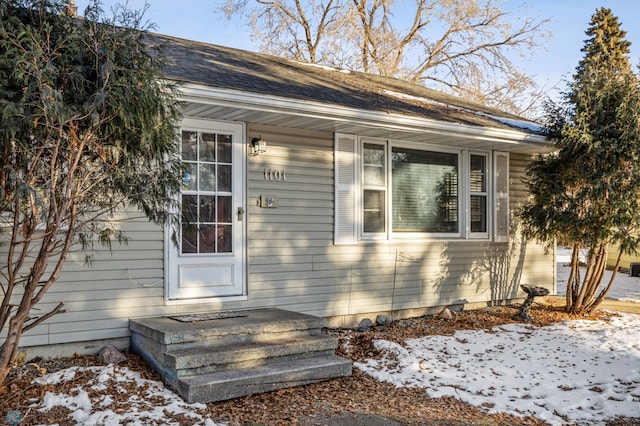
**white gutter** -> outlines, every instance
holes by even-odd
[[[544,136],[531,134],[517,130],[490,128],[438,121],[433,119],[418,117],[409,117],[399,114],[364,110],[306,100],[294,99],[270,95],[224,89],[189,83],[179,85],[185,100],[198,103],[243,108],[250,110],[272,113],[284,113],[301,117],[322,119],[409,132],[420,132],[447,135],[458,134],[467,138],[513,144],[528,144],[535,145],[541,148],[550,148],[551,144]]]

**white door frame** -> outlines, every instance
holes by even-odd
[[[246,212],[247,208],[246,197],[246,164],[247,160],[246,129],[244,123],[236,123],[188,118],[182,120],[180,131],[185,130],[213,133],[232,133],[232,245],[233,249],[231,253],[198,254],[182,254],[179,246],[174,243],[169,226],[165,227],[165,304],[182,304],[205,303],[217,300],[247,300],[247,274],[246,257],[247,229]],[[177,239],[180,246],[181,240],[179,235]],[[216,278],[210,281],[211,276]]]

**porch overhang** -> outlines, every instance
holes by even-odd
[[[452,146],[474,150],[494,150],[526,154],[536,154],[554,151],[554,146],[545,136],[517,129],[495,128],[441,121],[415,116],[357,109],[343,106],[304,100],[217,88],[187,83],[180,87],[186,104],[184,115],[189,117],[295,128],[306,130],[356,134],[361,136],[446,146]]]

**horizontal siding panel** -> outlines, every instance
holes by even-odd
[[[128,318],[93,318],[80,321],[76,320],[71,322],[59,323],[50,325],[49,330],[50,334],[80,333],[87,330],[113,329],[124,328],[128,328]]]
[[[130,260],[134,252],[136,259],[144,262],[147,261],[155,261],[162,257],[164,250],[160,249],[159,250],[156,244],[152,249],[146,249],[142,247],[139,249],[122,250],[118,248],[115,248],[111,251],[103,251],[88,253],[91,257],[91,265],[103,262]],[[76,253],[68,257],[65,265],[85,267],[85,257]]]
[[[88,289],[83,291],[79,291],[75,289],[71,291],[49,291],[44,297],[42,303],[50,302],[54,303],[58,300],[64,301],[67,304],[74,302],[103,301],[115,299],[119,297],[125,296],[128,300],[132,301],[137,298],[163,297],[164,291],[162,287],[136,288],[131,287],[122,289],[120,291],[116,290],[112,289],[104,290],[94,290]]]
[[[287,230],[296,230],[291,226],[296,226],[303,225],[302,230],[325,230],[328,224],[330,229],[333,224],[333,220],[326,215],[318,214],[296,215],[288,215],[283,212],[281,213],[275,212],[266,216],[256,216],[249,218],[250,227],[259,226],[264,230],[268,230],[273,229],[277,230],[286,225]],[[314,221],[310,224],[308,221]],[[305,224],[307,228],[304,227]]]
[[[329,215],[331,219],[333,212],[333,208],[332,203],[314,203],[313,207],[307,203],[303,203],[299,200],[296,200],[296,203],[290,203],[287,205],[283,205],[283,202],[288,200],[278,200],[280,205],[276,208],[262,208],[258,206],[250,207],[248,211],[250,221],[259,222],[264,222],[269,220],[268,218],[284,216],[290,219],[295,217],[316,216],[325,216]]]
[[[272,184],[267,183],[255,184],[253,188],[249,193],[249,198],[258,197],[262,194],[274,194],[279,196],[279,202],[286,202],[285,200],[290,199],[296,201],[306,200],[308,203],[307,205],[312,206],[314,201],[333,201],[333,193],[326,192],[326,190],[333,187],[326,186],[324,190],[317,190],[309,188],[304,188],[300,185],[290,185],[288,189],[280,185],[276,187]]]
[[[163,273],[161,269],[150,269],[146,268],[130,269],[118,269],[101,271],[98,280],[95,272],[88,267],[86,270],[63,275],[64,279],[57,282],[51,287],[50,292],[69,291],[65,289],[72,289],[72,291],[105,290],[120,288],[134,288],[138,287],[145,288],[151,286],[162,286],[162,283],[155,283],[159,280],[163,280]]]
[[[297,272],[276,270],[276,272],[255,272],[253,266],[250,266],[250,281],[252,284],[250,291],[255,288],[257,288],[267,282],[289,281],[289,280],[298,282],[298,285],[306,285],[305,280],[312,278],[321,279],[342,278],[347,276],[343,270],[334,269],[322,271],[313,271],[313,275],[307,270]]]
[[[290,264],[279,264],[271,263],[273,264],[252,265],[250,270],[252,274],[263,274],[271,272],[276,272],[283,273],[292,272],[311,271],[311,264],[298,263]]]
[[[262,194],[267,194],[274,193],[279,196],[280,200],[284,203],[288,203],[304,201],[307,206],[316,199],[319,202],[333,202],[333,194],[329,194],[325,191],[333,184],[324,184],[321,188],[316,185],[312,188],[308,185],[292,184],[277,182],[257,181],[254,185],[252,189],[248,191],[249,200],[254,197],[257,198]]]
[[[270,250],[273,254],[275,249],[282,250],[304,250],[306,249],[316,251],[326,252],[328,246],[333,244],[333,238],[324,238],[326,239],[302,240],[296,240],[294,245],[290,240],[282,239],[273,239],[253,240],[248,249],[250,254],[256,251],[261,252],[265,250]],[[251,238],[255,238],[255,232],[251,232]]]
[[[115,339],[125,337],[129,337],[130,335],[128,328],[119,327],[111,329],[107,328],[102,328],[68,334],[70,333],[50,334],[49,336],[49,340],[47,344],[61,344],[71,342],[77,342],[107,339]]]
[[[278,208],[272,209],[261,208],[259,205],[260,201],[260,194],[256,194],[252,197],[249,197],[249,204],[248,209],[249,213],[260,214],[266,214],[268,210],[274,210],[280,212],[285,212],[289,210],[297,212],[299,211],[304,212],[311,211],[312,215],[314,210],[322,209],[321,210],[333,212],[333,202],[331,199],[325,200],[314,199],[312,203],[308,200],[304,200],[299,198],[279,198],[278,203],[279,204]],[[269,195],[265,193],[264,195]]]
[[[103,259],[99,261],[94,261],[88,266],[82,263],[72,262],[66,263],[64,266],[65,273],[72,273],[78,271],[86,271],[87,269],[96,272],[119,270],[133,270],[141,267],[141,261],[131,257],[128,259],[117,260],[109,259],[110,260]],[[144,268],[153,269],[162,269],[164,265],[163,261],[163,257],[149,258],[144,261]]]
[[[266,241],[282,240],[289,241],[289,245],[295,245],[299,240],[322,240],[325,247],[329,244],[333,244],[333,231],[328,229],[323,232],[305,229],[293,230],[284,230],[282,229],[266,231],[258,227],[258,229],[249,228],[250,239],[262,239]],[[325,225],[315,225],[319,228],[330,228]]]
[[[313,256],[301,254],[302,255],[289,254],[289,255],[278,252],[273,257],[269,256],[253,256],[251,262],[252,266],[282,264],[300,263],[311,264],[313,261]]]
[[[151,307],[158,305],[162,305],[164,301],[162,297],[151,297],[127,298],[125,292],[121,292],[124,294],[118,299],[98,300],[76,301],[64,302],[65,308],[67,312],[77,314],[84,312],[91,314],[99,311],[118,312],[126,309],[131,315],[135,315],[138,308]],[[58,303],[56,302],[42,303],[38,306],[40,313],[49,311]],[[56,321],[51,323],[64,322],[64,313],[56,317]]]

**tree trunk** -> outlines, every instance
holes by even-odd
[[[28,315],[29,310],[21,306],[15,316],[10,320],[7,332],[7,336],[4,342],[0,347],[0,384],[4,383],[9,373],[11,364],[16,354],[23,328],[24,323]]]
[[[565,311],[570,313],[572,309],[575,291],[574,292],[575,287],[576,287],[574,283],[579,281],[580,274],[579,271],[579,262],[580,244],[574,244],[572,250],[572,254],[570,270],[570,274],[567,282],[565,294],[566,304]]]
[[[612,272],[612,275],[606,288],[602,290],[595,300],[586,308],[586,312],[591,312],[597,308],[611,288],[613,284],[615,278],[620,264],[623,251],[619,250],[615,265]]]
[[[576,282],[578,292],[571,293],[571,300],[569,300],[569,289],[567,289],[567,305],[564,311],[576,314],[581,314],[592,311],[596,293],[601,284],[606,267],[607,257],[607,244],[601,244],[597,246],[590,248],[586,271],[584,276],[582,282]],[[572,259],[572,267],[573,265],[573,257]],[[608,288],[610,288],[610,282]]]

